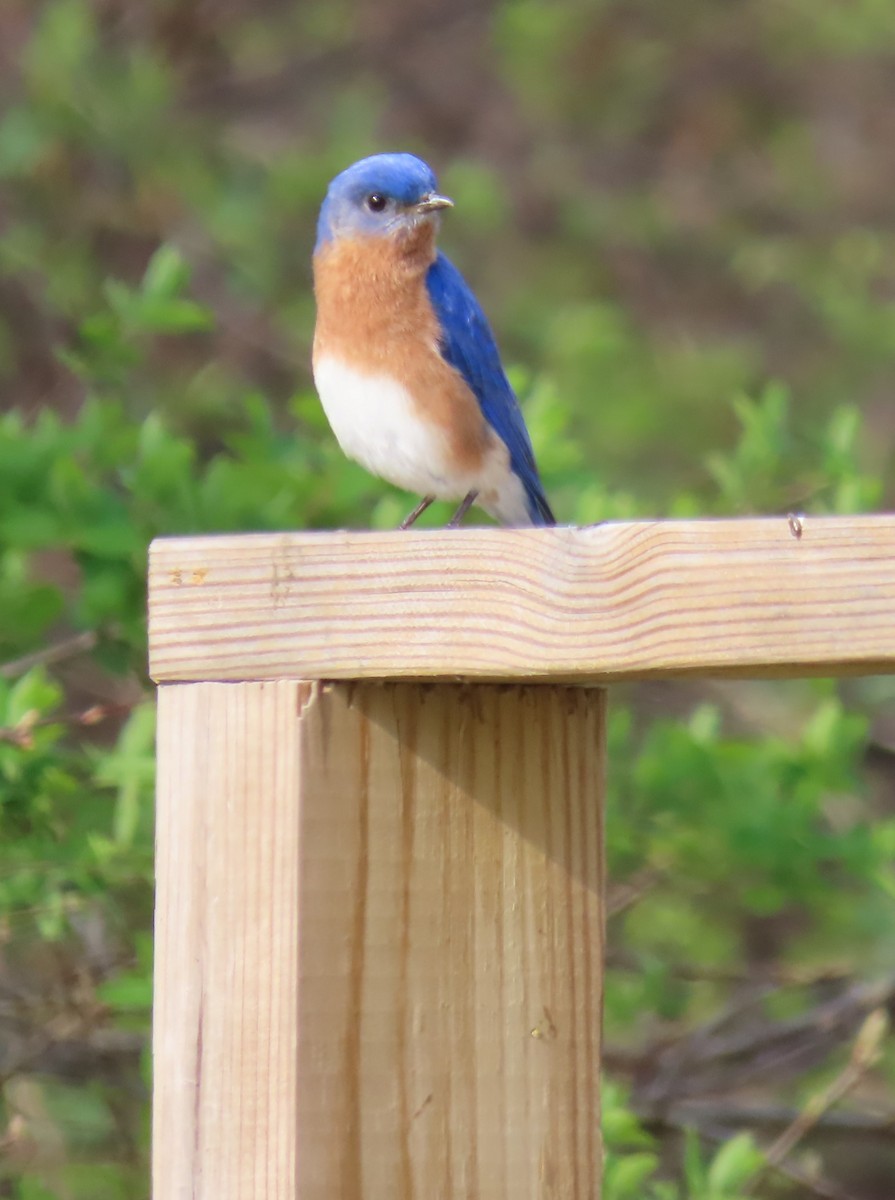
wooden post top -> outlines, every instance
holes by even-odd
[[[283,678],[472,680],[593,683],[684,674],[764,676],[895,673],[895,515],[636,522],[529,530],[485,528],[427,531],[361,532],[344,531],[165,538],[152,543],[149,579],[150,671],[156,681],[245,681]]]

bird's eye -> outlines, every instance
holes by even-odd
[[[368,208],[373,212],[377,213],[381,212],[385,209],[387,202],[386,197],[379,193],[372,193],[367,198],[366,203]]]

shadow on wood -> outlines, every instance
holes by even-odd
[[[602,982],[601,827],[603,699],[596,689],[302,683],[165,685],[160,694],[159,890],[156,1030],[155,1197],[248,1200],[286,1196],[309,1200],[476,1196],[481,1200],[588,1200],[599,1195],[599,1038]]]

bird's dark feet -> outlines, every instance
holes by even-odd
[[[435,500],[435,496],[426,496],[420,502],[412,511],[401,523],[398,527],[401,530],[405,530],[411,527],[419,517]]]
[[[467,494],[454,514],[446,526],[448,528],[457,528],[460,524],[463,518],[478,496],[478,491],[474,490]]]

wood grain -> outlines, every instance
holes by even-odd
[[[159,689],[154,1010],[153,1015],[153,1200],[295,1200],[296,1162],[297,1045],[299,812],[298,706],[310,685],[280,683],[171,685]]]
[[[164,539],[152,544],[149,600],[151,671],[157,681],[265,679],[287,676],[310,678],[403,678],[594,682],[693,673],[749,676],[892,672],[895,665],[895,520],[891,515],[803,519],[799,537],[787,518],[618,524],[543,530],[475,529],[385,533],[306,533]]]
[[[408,685],[329,686],[302,714],[303,753],[301,1032],[299,1085],[300,1195],[320,1200],[435,1200],[592,1200],[599,1195],[599,1058],[602,952],[601,872],[602,700],[600,692],[560,688],[428,687]]]
[[[603,698],[597,690],[559,687],[252,684],[168,685],[162,688],[156,1051],[154,1200],[597,1200],[599,1193],[599,1042],[601,1015]]]

